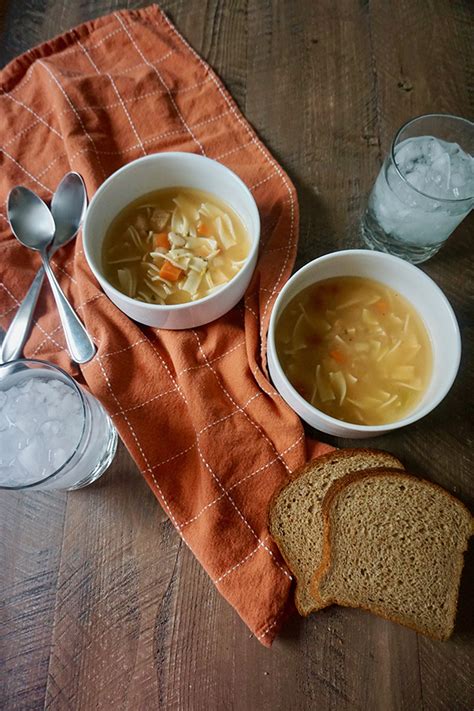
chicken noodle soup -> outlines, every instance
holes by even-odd
[[[276,330],[276,348],[283,370],[295,389],[316,408],[337,419],[361,425],[381,425],[402,419],[418,404],[430,380],[432,363],[431,346],[426,328],[412,305],[398,293],[377,281],[359,277],[335,277],[315,284],[298,293],[281,313]]]
[[[147,194],[136,200],[123,209],[109,227],[104,242],[102,257],[104,274],[113,286],[128,296],[145,302],[159,304],[175,304],[189,302],[210,295],[231,280],[244,265],[250,250],[250,241],[241,219],[229,206],[211,194],[198,190],[186,188],[171,188]]]

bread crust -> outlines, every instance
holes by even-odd
[[[277,545],[280,552],[286,564],[293,575],[295,580],[296,591],[301,584],[298,580],[298,576],[291,562],[287,557],[283,549],[283,541],[276,533],[272,531],[272,515],[274,507],[279,497],[288,485],[312,470],[317,465],[329,463],[334,459],[340,460],[349,459],[357,455],[362,455],[370,456],[384,454],[389,456],[399,461],[400,466],[400,470],[404,470],[403,464],[393,455],[385,450],[370,448],[350,448],[335,450],[311,460],[290,473],[287,480],[280,485],[273,494],[270,500],[267,512],[267,525],[270,535]],[[315,608],[308,610],[304,610],[300,607],[298,596],[295,592],[295,603],[298,613],[302,616],[307,617]]]
[[[368,456],[383,454],[388,455],[399,461],[400,469],[404,470],[403,464],[391,453],[381,449],[369,448],[346,448],[333,451],[317,457],[313,459],[289,473],[286,481],[281,484],[272,495],[269,504],[267,514],[267,523],[270,531],[271,514],[277,499],[286,487],[305,474],[313,469],[316,464],[324,464],[330,462],[335,458],[339,460],[352,457],[356,455],[364,454]]]
[[[470,531],[461,553],[462,557],[467,549],[469,539],[474,533],[474,519],[466,506],[453,495],[437,484],[428,480],[417,477],[405,471],[392,468],[383,468],[379,467],[350,473],[337,480],[331,485],[324,498],[321,507],[323,522],[323,545],[321,563],[313,576],[310,587],[311,593],[315,600],[324,607],[334,604],[346,607],[356,607],[376,614],[385,619],[408,627],[435,640],[445,641],[451,636],[457,611],[457,604],[461,575],[458,578],[454,599],[454,606],[449,611],[452,622],[447,635],[441,636],[433,635],[414,624],[404,621],[403,623],[386,613],[375,605],[371,607],[363,605],[353,605],[339,599],[333,598],[323,599],[320,594],[320,584],[330,567],[331,559],[331,546],[330,539],[331,533],[330,510],[334,499],[351,483],[358,482],[371,477],[386,476],[401,478],[409,482],[414,480],[421,482],[443,494],[463,510],[470,520]]]

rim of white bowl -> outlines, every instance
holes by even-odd
[[[172,151],[150,154],[134,160],[124,165],[109,176],[100,186],[95,193],[88,206],[83,229],[83,246],[87,264],[100,284],[105,283],[110,290],[120,298],[132,305],[138,304],[148,310],[177,311],[206,303],[222,293],[247,266],[259,250],[261,226],[259,211],[255,200],[249,188],[236,173],[221,163],[208,157],[186,152]],[[108,190],[116,177],[120,174],[127,171],[132,166],[152,160],[156,160],[161,157],[167,157],[210,163],[227,173],[242,187],[250,199],[250,203],[255,214],[257,233],[242,267],[228,282],[211,294],[194,301],[177,304],[153,304],[130,297],[114,287],[98,268],[94,264],[90,254],[87,241],[84,237],[87,228],[90,212],[96,202],[104,192]],[[243,219],[235,208],[231,206],[242,221]],[[126,204],[121,208],[123,209],[128,205]]]
[[[282,289],[275,302],[272,311],[269,324],[268,339],[271,345],[274,364],[279,376],[283,379],[299,404],[310,409],[324,421],[332,425],[343,426],[357,432],[386,432],[406,426],[421,419],[431,412],[444,398],[451,388],[458,373],[461,356],[461,337],[458,323],[452,307],[444,293],[434,281],[418,267],[396,256],[381,252],[364,249],[350,249],[325,254],[309,262],[294,273]],[[369,260],[380,261],[391,261],[399,264],[409,271],[416,273],[419,280],[427,286],[439,296],[447,311],[451,325],[456,336],[453,346],[453,354],[452,365],[444,384],[439,390],[436,396],[413,414],[397,421],[381,425],[359,425],[332,417],[315,407],[301,396],[291,383],[284,372],[278,357],[275,341],[275,331],[277,315],[281,301],[291,284],[298,281],[301,276],[315,265],[347,255],[362,256]],[[383,283],[383,279],[375,278]],[[432,342],[433,350],[436,345]],[[314,283],[318,282],[317,278]]]

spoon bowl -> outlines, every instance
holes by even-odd
[[[69,172],[63,178],[59,184],[53,196],[51,204],[51,211],[56,227],[52,249],[55,250],[67,243],[76,236],[79,229],[83,221],[87,207],[87,195],[84,183],[81,176],[75,172]]]
[[[46,204],[37,194],[23,186],[17,186],[11,190],[8,199],[8,218],[13,232],[18,241],[28,248],[38,251],[46,249],[53,239],[56,229],[54,219]]]

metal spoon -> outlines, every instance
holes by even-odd
[[[56,227],[54,239],[49,250],[50,259],[60,247],[66,244],[75,237],[84,218],[87,205],[87,194],[82,178],[78,173],[71,172],[66,174],[58,186],[52,200],[51,209]],[[25,343],[28,337],[36,305],[44,278],[44,270],[41,266],[7,330],[0,351],[0,362],[6,362],[18,359],[21,355]]]
[[[90,337],[63,293],[49,264],[48,249],[55,235],[55,223],[52,215],[45,203],[33,192],[21,185],[11,190],[8,200],[8,218],[14,235],[23,245],[40,253],[45,273],[49,281],[56,302],[70,355],[75,362],[82,363],[89,361],[95,355],[95,347]]]

